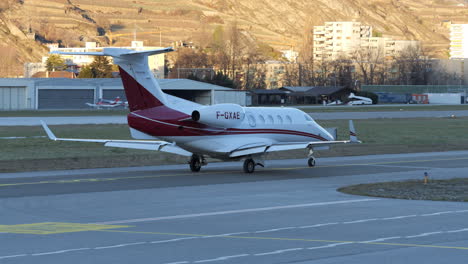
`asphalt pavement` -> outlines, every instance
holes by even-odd
[[[435,118],[450,117],[453,115],[459,117],[468,116],[468,110],[455,110],[451,111],[399,111],[377,112],[319,112],[307,111],[314,119],[319,120],[348,119],[360,119],[383,118]],[[73,117],[0,117],[0,126],[33,126],[40,125],[41,119],[49,125],[81,124],[127,124],[127,120],[126,116],[77,116]]]
[[[389,199],[348,195],[335,191],[339,187],[353,184],[423,178],[423,173],[427,171],[432,179],[439,179],[468,176],[468,152],[453,152],[368,156],[318,159],[316,168],[308,168],[305,160],[290,160],[270,161],[267,168],[258,168],[254,174],[243,174],[240,163],[214,163],[202,168],[201,173],[192,173],[183,165],[65,171],[35,172],[0,174],[0,263],[155,263],[168,264],[205,263],[436,263],[465,263],[468,258],[468,204],[460,202],[441,202]]]

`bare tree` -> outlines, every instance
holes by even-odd
[[[396,80],[401,84],[414,85],[424,85],[429,82],[430,68],[430,63],[429,59],[425,55],[421,47],[417,46],[409,46],[396,57],[394,61],[392,66],[397,72]]]
[[[361,47],[352,54],[352,58],[358,67],[360,76],[361,75],[362,79],[361,83],[366,84],[374,84],[378,76],[382,77],[381,76],[381,72],[384,71],[384,53],[382,48],[372,47]]]

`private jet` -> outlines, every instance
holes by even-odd
[[[51,140],[60,141],[96,142],[108,147],[113,147],[150,150],[166,152],[188,157],[190,170],[197,173],[201,167],[207,165],[206,157],[227,161],[243,161],[243,171],[251,174],[257,166],[265,167],[265,155],[272,152],[299,149],[308,149],[308,164],[311,168],[317,163],[313,155],[315,149],[338,144],[361,143],[357,138],[353,123],[349,120],[350,136],[349,140],[338,141],[324,128],[319,125],[306,113],[296,108],[280,107],[245,107],[235,104],[202,105],[164,93],[148,66],[148,56],[170,52],[174,50],[170,47],[156,50],[139,51],[117,48],[105,48],[99,52],[51,52],[55,54],[70,55],[111,56],[119,69],[130,111],[127,117],[131,135],[135,140],[57,138],[43,121],[42,126]]]

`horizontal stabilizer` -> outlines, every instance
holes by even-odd
[[[154,55],[161,54],[174,51],[175,50],[171,47],[167,47],[167,48],[148,50],[141,51],[137,51],[129,49],[117,48],[103,48],[103,51],[99,52],[70,52],[54,51],[50,52],[51,54],[68,55],[79,55],[98,56],[102,56],[123,57],[139,55],[148,56]]]

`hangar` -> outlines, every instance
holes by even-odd
[[[55,109],[88,109],[87,103],[96,103],[100,98],[113,99],[118,96],[126,101],[121,79],[117,78],[99,79],[34,78],[20,79],[9,78],[7,79],[0,79],[0,110]],[[234,103],[242,105],[249,105],[250,98],[247,94],[247,92],[187,79],[160,79],[158,81],[161,87],[166,93],[199,103],[205,105],[221,103]]]

